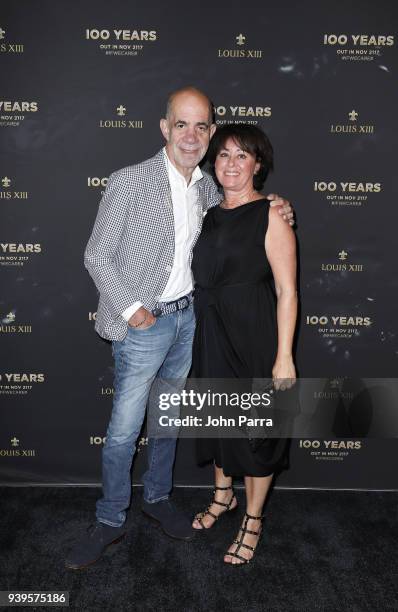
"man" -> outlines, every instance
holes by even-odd
[[[213,121],[213,108],[209,98],[195,88],[187,87],[173,93],[168,100],[166,118],[160,120],[160,127],[167,144],[153,158],[117,171],[110,176],[85,253],[85,264],[100,293],[95,329],[102,337],[112,341],[115,369],[113,408],[103,451],[103,496],[97,503],[96,515],[97,521],[69,554],[66,564],[69,569],[78,569],[96,561],[108,545],[122,538],[125,534],[124,525],[131,494],[130,470],[150,391],[155,379],[185,379],[190,369],[194,322],[192,299],[192,277],[190,269],[192,250],[201,230],[203,216],[207,209],[220,203],[221,197],[211,177],[200,170],[198,165],[204,156],[216,127]],[[166,534],[176,539],[189,540],[195,535],[190,522],[169,500],[176,443],[176,437],[169,439],[152,438],[148,443],[148,468],[144,476],[143,512],[159,523]],[[285,205],[280,211],[288,222],[293,215],[288,202],[276,199],[273,204]]]

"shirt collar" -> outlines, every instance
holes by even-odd
[[[163,150],[166,163],[167,170],[169,175],[176,180],[183,181],[185,187],[188,188],[190,187],[198,181],[203,178],[203,175],[199,167],[200,166],[196,166],[192,174],[191,180],[188,186],[184,177],[171,162],[168,156],[166,151],[166,147],[164,147]]]

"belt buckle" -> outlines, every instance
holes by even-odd
[[[172,302],[166,304],[170,309],[170,313],[182,310],[188,307],[190,303],[189,296],[182,296],[182,297]],[[152,310],[152,314],[156,317],[158,316],[162,316],[163,312],[162,308],[158,306]]]
[[[179,310],[182,310],[188,307],[189,305],[189,300],[188,296],[183,296],[179,301]],[[181,302],[181,306],[180,304]]]

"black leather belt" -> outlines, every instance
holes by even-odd
[[[165,302],[157,303],[156,307],[152,310],[152,314],[156,317],[158,317],[174,313],[175,312],[186,309],[193,301],[192,292],[187,295],[180,298],[172,302]]]

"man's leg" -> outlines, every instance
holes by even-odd
[[[115,360],[115,371],[113,408],[102,456],[103,482],[103,496],[97,503],[96,517],[99,522],[118,527],[124,523],[131,496],[131,478],[130,473],[132,460],[136,449],[136,441],[141,429],[145,414],[146,406],[151,386],[157,373],[168,353],[174,338],[173,330],[165,318],[159,318],[154,325],[146,329],[130,328],[124,341],[113,343],[113,352]]]
[[[152,419],[156,420],[160,415],[158,411],[157,399],[160,393],[178,392],[182,390],[191,366],[192,354],[192,345],[194,334],[195,322],[193,303],[186,309],[169,315],[164,318],[173,320],[175,331],[175,339],[157,374],[153,389],[153,407],[150,402],[148,420]],[[168,498],[172,488],[172,477],[178,430],[172,438],[149,437],[148,444],[148,468],[143,477],[144,491],[144,502],[149,503],[154,503]]]
[[[159,404],[158,400],[160,393],[178,393],[184,388],[185,380],[191,366],[192,344],[195,322],[192,306],[187,309],[167,316],[174,318],[176,333],[175,340],[159,371],[152,388],[148,409],[148,468],[143,478],[144,484],[144,500],[141,508],[145,514],[159,523],[165,533],[171,537],[184,540],[191,540],[195,534],[189,518],[179,511],[169,499],[172,486],[172,475],[175,456],[175,450],[178,433],[178,427],[171,431],[169,438],[157,437],[156,433],[159,428]],[[167,411],[169,416],[179,416],[179,407]]]

